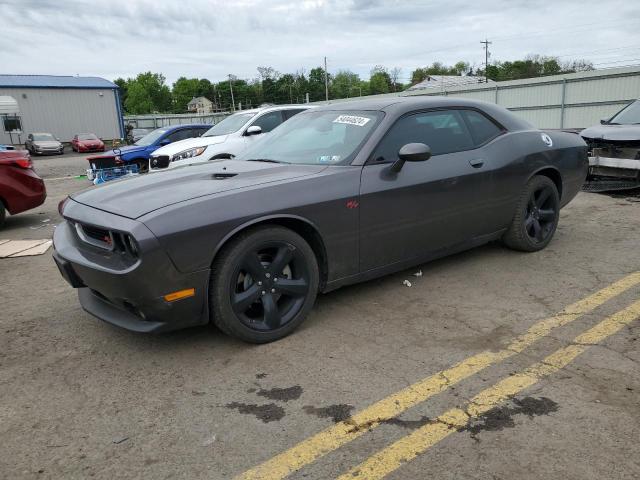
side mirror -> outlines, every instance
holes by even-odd
[[[160,147],[161,146],[165,146],[171,143],[171,141],[167,138],[163,139],[159,142]]]
[[[260,134],[262,133],[262,129],[260,126],[254,125],[249,127],[248,127],[245,133],[246,136],[248,136]]]
[[[605,125],[609,123],[609,119],[605,118],[601,118],[603,119],[600,119],[600,124]]]
[[[410,143],[403,146],[398,153],[398,159],[391,167],[391,171],[396,173],[401,170],[405,162],[419,162],[428,160],[431,156],[431,152],[430,147],[422,143]]]

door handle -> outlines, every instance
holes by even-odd
[[[484,159],[478,158],[473,159],[469,160],[469,164],[473,167],[475,168],[479,168],[483,166],[484,164]]]

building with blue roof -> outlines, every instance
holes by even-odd
[[[69,142],[77,133],[93,133],[106,140],[121,138],[125,136],[119,89],[117,85],[100,77],[59,76],[47,75],[10,75],[0,74],[0,144],[22,144],[29,133],[38,132],[51,133],[64,142]]]

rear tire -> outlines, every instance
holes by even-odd
[[[6,216],[6,210],[4,205],[2,201],[0,199],[0,229],[2,228],[5,222]]]
[[[528,252],[538,251],[544,249],[552,239],[558,224],[560,205],[558,190],[554,182],[546,176],[538,175],[530,179],[520,197],[517,206],[515,215],[509,228],[502,238],[504,244],[511,249]]]
[[[261,226],[242,233],[224,248],[213,263],[210,281],[210,313],[212,322],[225,333],[249,343],[267,343],[283,338],[300,326],[312,308],[317,294],[319,279],[319,272],[315,254],[307,242],[298,234],[286,228],[278,226]]]

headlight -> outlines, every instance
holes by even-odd
[[[191,158],[201,155],[206,149],[206,147],[196,147],[177,153],[172,156],[171,161],[175,161],[180,160]]]

